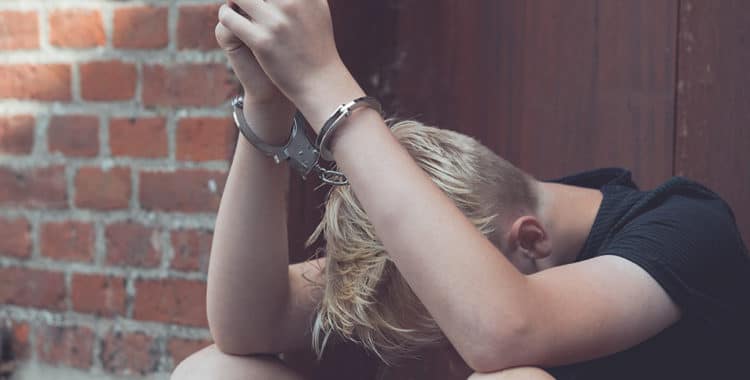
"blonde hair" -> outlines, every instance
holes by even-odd
[[[335,335],[362,345],[389,364],[402,357],[413,357],[419,349],[440,344],[446,341],[440,329],[390,259],[360,203],[349,186],[331,188],[326,201],[323,218],[306,243],[309,247],[322,235],[325,241],[325,282],[323,286],[323,297],[318,309],[313,328],[313,347],[320,357],[329,337]],[[495,154],[473,138],[453,131],[426,126],[416,121],[401,121],[391,126],[392,133],[433,181],[458,207],[477,228],[498,247],[497,232],[504,219],[515,217],[536,208],[537,201],[532,178]]]

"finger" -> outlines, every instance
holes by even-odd
[[[243,12],[249,15],[252,20],[256,22],[263,23],[263,22],[271,19],[275,16],[272,10],[264,0],[232,0],[229,2],[237,5]],[[241,14],[242,12],[236,12]]]
[[[261,74],[265,75],[262,70],[250,49],[225,26],[219,22],[216,27],[217,40],[221,39],[226,42],[219,42],[225,50],[227,58],[236,75],[241,83],[245,86],[251,85],[254,78]]]
[[[252,47],[256,45],[258,41],[264,37],[266,32],[257,24],[242,16],[225,4],[219,8],[219,22],[246,45]]]
[[[250,16],[235,3],[235,0],[227,0],[227,5],[244,17],[250,19]]]
[[[231,52],[237,49],[241,48],[245,46],[243,42],[221,23],[217,23],[215,30],[215,36],[218,43],[219,47],[228,52]]]

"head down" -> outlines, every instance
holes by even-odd
[[[327,199],[322,220],[308,240],[310,246],[321,236],[325,239],[325,282],[322,286],[323,298],[317,313],[313,330],[313,345],[319,356],[330,337],[339,337],[359,343],[387,363],[416,354],[420,349],[445,343],[445,338],[435,322],[401,275],[378,238],[363,209],[350,187],[332,187]],[[426,126],[416,121],[400,121],[391,126],[392,133],[439,188],[449,197],[471,222],[523,272],[522,260],[509,257],[521,250],[519,236],[526,223],[518,222],[527,218],[532,226],[538,224],[534,216],[539,204],[535,180],[472,138],[453,131]]]

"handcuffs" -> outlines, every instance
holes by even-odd
[[[355,110],[364,107],[372,108],[382,114],[382,108],[379,102],[373,97],[362,97],[340,106],[324,124],[314,144],[309,139],[304,131],[306,122],[301,112],[297,111],[294,116],[289,137],[287,143],[282,146],[271,145],[261,140],[252,130],[245,119],[243,111],[243,96],[239,95],[232,100],[233,116],[236,125],[241,133],[254,147],[273,159],[276,165],[288,160],[291,167],[301,174],[302,178],[306,179],[311,172],[315,172],[324,183],[339,186],[349,185],[348,180],[344,174],[338,171],[324,168],[320,164],[320,160],[333,161],[332,153],[327,146],[337,126]]]

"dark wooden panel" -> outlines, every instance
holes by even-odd
[[[675,47],[676,40],[677,0],[598,1],[592,0],[559,1],[439,0],[361,1],[338,0],[332,2],[337,39],[344,61],[364,88],[384,100],[387,109],[399,116],[418,119],[475,136],[502,155],[540,177],[554,177],[598,166],[615,165],[632,168],[643,185],[651,187],[671,175],[673,167]],[[424,360],[415,360],[396,367],[373,370],[373,361],[360,351],[350,347],[331,355],[319,366],[297,354],[295,364],[316,378],[368,378],[397,379],[466,379],[467,366],[449,350],[427,352]],[[290,244],[295,262],[312,253],[301,251],[302,242],[318,221],[325,191],[312,192],[317,181],[301,182],[293,178],[290,199]]]
[[[677,108],[676,173],[698,180],[718,192],[729,201],[735,212],[746,243],[750,240],[750,2],[742,0],[682,0],[680,9],[679,67]]]
[[[676,0],[600,1],[588,0],[564,1],[497,1],[414,0],[403,2],[400,21],[399,55],[402,59],[398,70],[397,105],[401,116],[412,116],[475,136],[507,158],[541,178],[554,177],[598,166],[616,165],[632,168],[643,186],[653,186],[671,175],[673,163],[675,48],[677,9]]]

